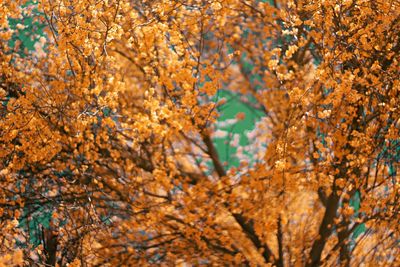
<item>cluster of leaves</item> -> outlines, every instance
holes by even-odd
[[[398,1],[335,0],[260,1],[254,0],[153,0],[133,1],[111,0],[62,0],[38,1],[33,22],[42,27],[45,35],[36,40],[35,51],[29,52],[11,44],[24,24],[12,29],[8,21],[27,17],[33,9],[23,1],[4,0],[0,5],[0,206],[2,238],[0,245],[1,262],[17,254],[16,264],[35,265],[107,266],[176,265],[188,263],[195,265],[307,266],[358,265],[399,265],[400,178],[396,171],[399,159],[400,103],[399,89],[400,10]],[[243,157],[237,167],[224,166],[213,139],[219,131],[216,121],[227,102],[217,96],[222,92],[238,96],[262,116],[251,135],[263,149],[252,147],[260,158],[254,162]],[[31,222],[43,212],[52,217],[37,224]],[[361,200],[358,212],[352,204],[355,196]],[[368,229],[355,238],[355,233],[362,224]],[[244,113],[239,113],[230,124],[244,120]]]

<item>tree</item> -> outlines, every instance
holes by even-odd
[[[0,96],[2,103],[0,114],[0,212],[3,241],[0,246],[5,261],[16,255],[15,265],[21,264],[21,249],[26,265],[118,266],[191,264],[196,265],[303,266],[399,265],[399,176],[396,172],[399,160],[399,54],[400,18],[398,1],[295,1],[167,0],[127,1],[51,0],[28,6],[22,1],[4,1],[0,6],[1,43]],[[220,130],[221,124],[234,125],[245,117],[239,112],[234,120],[215,123],[229,100],[226,96],[237,98],[262,117],[248,135],[253,143],[244,148],[232,134],[230,145],[235,147],[239,166],[233,167],[222,162],[215,144],[218,135],[229,134]],[[12,29],[8,19],[23,20],[37,7],[35,19],[44,29],[46,37],[35,39],[35,51],[21,54],[17,34],[25,27],[22,22]],[[34,231],[30,222],[43,212],[52,216]],[[360,208],[356,211],[352,203],[356,197],[360,199]],[[367,229],[357,237],[355,233],[362,224]],[[39,236],[39,243],[32,242],[34,233]]]

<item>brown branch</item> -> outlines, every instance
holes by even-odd
[[[278,242],[278,251],[279,257],[276,265],[278,266],[276,267],[282,267],[284,266],[283,251],[283,239],[282,222],[281,215],[279,215],[278,220],[277,238]]]
[[[207,148],[207,151],[213,163],[215,169],[219,177],[221,178],[227,175],[224,168],[219,159],[218,153],[209,134],[204,132],[200,133],[202,134],[202,138]]]
[[[319,234],[317,238],[314,242],[312,246],[309,259],[305,267],[310,267],[319,266],[320,264],[322,252],[325,246],[327,239],[331,235],[332,231],[333,222],[336,217],[336,213],[339,202],[339,197],[334,190],[330,195],[327,200],[326,208],[319,230]]]
[[[239,225],[241,229],[246,235],[257,249],[264,249],[263,255],[262,255],[266,262],[275,262],[276,257],[273,254],[271,250],[268,245],[262,243],[259,239],[253,227],[248,223],[246,218],[240,214],[231,213],[231,214],[235,220]],[[204,131],[200,134],[202,134],[202,138],[207,148],[208,153],[211,158],[217,173],[220,178],[221,178],[227,175],[219,159],[218,154],[209,134]]]

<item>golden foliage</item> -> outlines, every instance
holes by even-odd
[[[397,265],[399,249],[399,175],[394,171],[398,164],[393,158],[399,146],[400,112],[399,80],[400,28],[399,1],[331,0],[320,1],[190,0],[186,1],[156,0],[132,1],[50,0],[37,3],[45,33],[33,52],[23,57],[7,43],[23,25],[12,29],[7,20],[28,12],[24,1],[2,1],[0,9],[0,210],[2,235],[5,241],[0,245],[1,263],[28,264],[41,264],[78,266],[205,265],[296,266],[369,265]],[[253,97],[257,103],[247,103],[265,114],[254,130],[257,142],[266,146],[257,165],[244,160],[239,167],[228,170],[221,162],[212,139],[220,109],[227,101],[214,98],[221,89],[246,98]],[[42,244],[35,248],[29,244],[33,229],[15,228],[19,221],[32,221],[38,205],[52,214],[50,226],[42,230]],[[359,193],[362,205],[357,212],[351,203]],[[362,224],[368,228],[357,239],[354,233]],[[27,246],[14,252],[17,240]],[[245,113],[238,112],[235,121],[245,120]]]

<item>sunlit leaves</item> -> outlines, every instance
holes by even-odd
[[[9,41],[15,32],[25,30],[25,24],[19,23],[12,29],[8,22],[30,12],[10,0],[0,4],[0,60],[0,213],[5,239],[0,248],[4,264],[20,264],[22,255],[16,245],[24,250],[23,259],[29,263],[50,262],[50,254],[56,257],[59,265],[152,265],[156,264],[255,265],[307,265],[360,264],[364,261],[393,265],[398,248],[394,242],[399,236],[398,140],[399,132],[399,20],[398,3],[394,1],[229,1],[68,1],[39,1],[37,19],[44,24],[44,35],[37,40],[33,53],[19,54],[18,39],[11,48]],[[32,220],[37,206],[45,207],[51,215],[50,223],[35,232],[18,223]],[[41,234],[42,244],[35,247],[27,242],[34,233]],[[353,239],[355,229],[365,223],[367,230],[357,239]],[[240,135],[245,122],[255,124],[246,134],[248,141]],[[360,210],[353,205],[355,195],[360,196]],[[223,156],[215,146],[222,143],[226,149]],[[53,252],[50,244],[55,237],[57,246]],[[246,109],[226,112],[232,106]],[[252,115],[261,119],[252,122]]]

